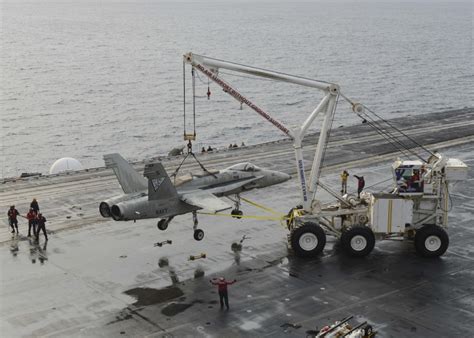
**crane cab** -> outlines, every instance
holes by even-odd
[[[404,161],[398,160],[393,163],[392,168],[393,177],[395,185],[396,193],[401,196],[416,196],[423,195],[424,187],[423,176],[426,170],[424,164],[420,161],[406,160]]]

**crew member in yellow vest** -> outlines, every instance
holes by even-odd
[[[341,174],[341,184],[342,182],[341,191],[341,195],[343,195],[347,193],[347,182],[349,175],[349,174],[345,169]]]

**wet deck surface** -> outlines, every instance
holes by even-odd
[[[39,245],[26,238],[25,222],[20,222],[20,236],[11,237],[5,224],[0,233],[1,285],[0,330],[6,337],[37,336],[302,336],[335,320],[354,314],[354,322],[368,321],[384,336],[469,336],[474,330],[474,287],[472,281],[474,274],[474,175],[471,168],[469,180],[451,188],[453,210],[450,214],[450,248],[441,259],[429,260],[416,256],[412,242],[387,241],[378,242],[373,253],[364,259],[353,259],[340,253],[334,240],[329,240],[323,256],[315,260],[302,260],[289,255],[286,249],[286,229],[272,221],[237,220],[202,215],[199,226],[207,232],[202,243],[192,240],[191,217],[177,217],[166,232],[159,232],[153,220],[123,223],[102,219],[97,213],[97,203],[103,198],[120,192],[110,171],[104,170],[65,176],[11,182],[1,185],[0,205],[4,209],[13,202],[22,212],[33,197],[37,197],[53,231],[47,244],[41,237]],[[391,151],[363,126],[335,130],[326,157],[328,167],[322,179],[327,184],[337,186],[339,167],[348,167],[350,172],[364,175],[368,186],[376,190],[388,184]],[[443,114],[447,118],[405,121],[421,142],[447,147],[445,151],[450,157],[459,157],[474,168],[473,111]],[[270,168],[293,172],[293,153],[288,141],[273,144],[205,155],[204,162],[219,167],[245,159]],[[251,192],[245,196],[284,212],[298,201],[297,180],[293,179],[281,185]],[[231,311],[219,310],[217,293],[208,280],[221,275],[239,282],[229,287]],[[244,235],[248,236],[240,251],[232,250],[232,244],[238,242]],[[170,239],[173,244],[155,248],[154,243]],[[190,261],[188,256],[206,253],[207,258]],[[172,168],[179,159],[165,161],[167,168]],[[251,207],[243,208],[249,214],[260,213]],[[372,159],[368,162],[358,162],[365,156]],[[355,178],[349,185],[355,190]],[[330,199],[322,193],[321,199]]]

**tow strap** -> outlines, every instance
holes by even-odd
[[[240,199],[249,204],[255,207],[263,210],[272,214],[268,216],[262,215],[234,215],[222,213],[198,212],[200,214],[214,216],[227,217],[252,219],[261,220],[267,220],[278,221],[283,224],[282,222],[288,219],[287,215],[276,211],[270,208],[242,197]]]

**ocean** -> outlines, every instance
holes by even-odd
[[[12,177],[24,172],[47,172],[54,161],[62,157],[75,157],[86,167],[102,166],[102,154],[118,152],[131,161],[166,154],[172,148],[183,145],[183,54],[189,52],[340,84],[343,94],[366,105],[384,118],[404,116],[474,106],[473,43],[473,3],[406,3],[354,2],[258,3],[237,1],[174,3],[148,1],[118,2],[65,1],[24,3],[3,1],[0,5],[1,17],[0,53],[1,177]],[[201,74],[196,80],[196,147],[227,147],[229,143],[252,144],[279,139],[285,136],[255,113],[230,97]],[[222,70],[221,76],[265,110],[289,126],[298,126],[317,105],[322,94],[315,89],[244,77]],[[334,128],[361,122],[341,100],[333,125]],[[186,71],[187,85],[187,132],[192,132],[191,78],[189,66]],[[211,92],[210,100],[206,96],[208,84]]]

